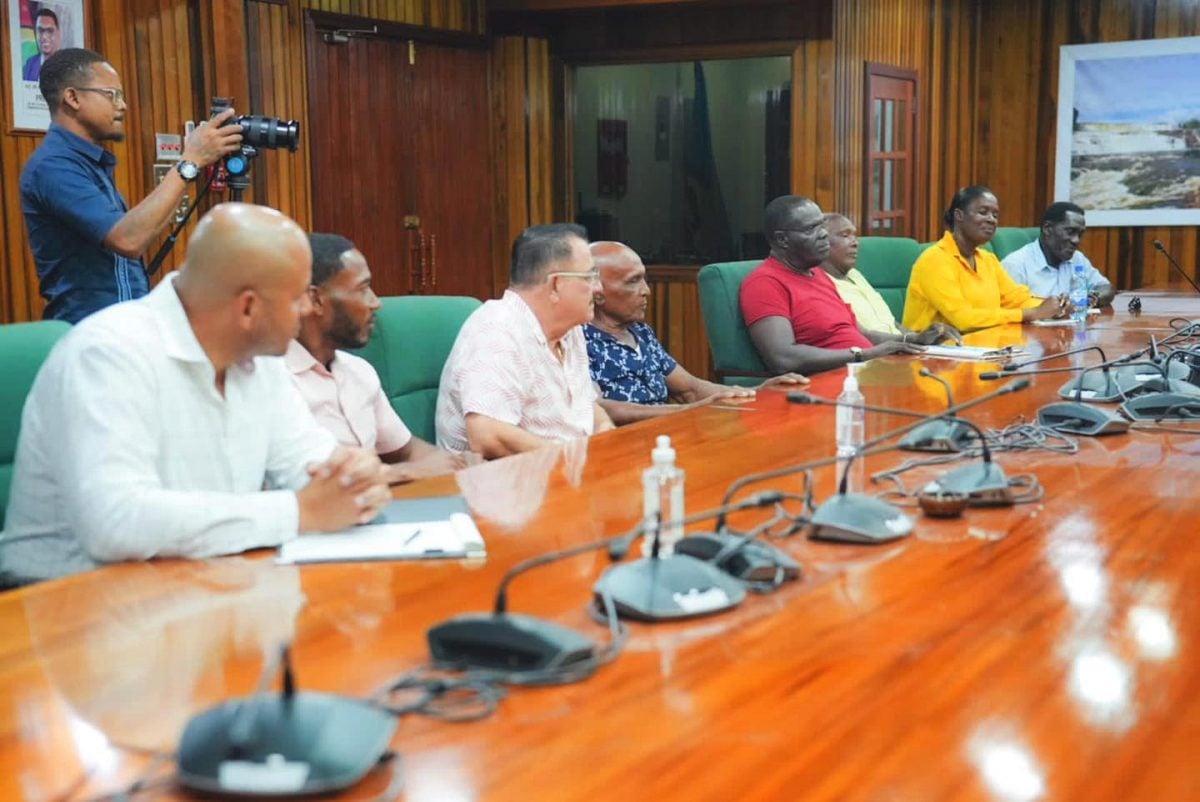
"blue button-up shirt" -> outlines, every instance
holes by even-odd
[[[612,335],[590,324],[584,327],[592,379],[599,386],[603,399],[649,404],[664,404],[668,398],[666,378],[678,364],[665,350],[647,323],[635,323],[629,328],[638,344],[637,349],[620,342]]]
[[[1110,284],[1108,279],[1094,267],[1082,251],[1077,250],[1070,260],[1054,266],[1049,265],[1045,254],[1040,245],[1040,240],[1035,240],[1003,258],[1002,265],[1015,282],[1028,286],[1034,295],[1044,298],[1059,295],[1069,295],[1075,264],[1083,265],[1089,293],[1102,285]]]
[[[140,260],[129,259],[106,249],[100,244],[128,209],[112,179],[116,158],[110,152],[52,123],[43,141],[23,168],[20,180],[20,198],[43,297],[47,302],[44,317],[75,323],[95,311],[118,302],[142,297],[148,293],[148,278]]]

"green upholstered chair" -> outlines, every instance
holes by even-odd
[[[906,293],[913,264],[922,251],[922,246],[912,239],[899,237],[883,237],[868,236],[859,238],[857,268],[884,299],[897,321],[902,320]]]
[[[39,369],[55,343],[70,329],[70,325],[60,321],[43,321],[39,322],[0,325],[0,416],[0,521],[2,523],[8,500],[23,406]]]
[[[992,241],[993,249],[999,259],[1003,260],[1006,256],[1038,238],[1041,231],[1040,227],[1019,228],[1011,227],[999,227],[996,231]]]
[[[750,386],[759,384],[764,377],[770,376],[751,339],[740,310],[739,293],[743,280],[762,260],[710,264],[702,268],[697,276],[703,318],[713,357],[714,369],[720,382],[732,385]]]
[[[398,414],[413,434],[429,442],[435,441],[435,412],[442,369],[464,321],[482,302],[472,297],[446,296],[383,297],[371,341],[356,352],[371,363],[379,374],[384,392]]]

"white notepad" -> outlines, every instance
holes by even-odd
[[[438,499],[401,500],[390,503],[373,523],[334,533],[301,536],[281,546],[276,559],[281,563],[294,563],[481,558],[486,556],[486,547],[482,536],[469,514],[461,497],[451,496]]]

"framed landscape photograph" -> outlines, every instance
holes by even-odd
[[[1200,80],[1200,37],[1103,44],[1064,46],[1060,50],[1055,199],[1073,201],[1086,209],[1089,226],[1147,226],[1200,225]]]
[[[7,41],[7,61],[12,101],[11,131],[45,132],[50,122],[49,110],[39,91],[38,79],[43,61],[62,48],[85,47],[86,13],[85,0],[4,0]]]

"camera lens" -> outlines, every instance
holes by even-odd
[[[254,147],[271,149],[284,148],[294,152],[298,149],[300,135],[299,124],[297,120],[285,121],[272,117],[252,115],[244,115],[237,119],[242,128],[244,142]]]

